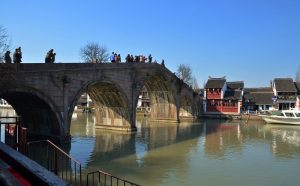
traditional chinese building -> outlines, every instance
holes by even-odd
[[[273,105],[274,105],[273,101],[274,97],[274,93],[272,90],[271,85],[270,87],[250,88],[245,88],[244,91],[244,100],[243,98],[244,106],[244,111],[247,112],[254,112],[269,111],[274,109]]]
[[[151,106],[149,94],[145,86],[142,89],[142,90],[139,95],[137,106],[137,111],[143,111],[150,112]]]
[[[242,105],[242,98],[243,94],[244,82],[242,81],[230,82],[226,82],[226,81],[225,77],[219,78],[212,78],[210,77],[207,82],[204,89],[204,96],[203,103],[204,113],[207,114],[217,114],[232,115],[236,115],[240,114],[240,109]]]
[[[276,96],[276,107],[280,110],[288,110],[292,108],[295,108],[297,103],[297,92],[298,92],[294,82],[292,78],[276,78],[273,80],[272,87],[273,91],[275,96]]]

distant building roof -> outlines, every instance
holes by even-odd
[[[273,103],[272,98],[274,96],[273,92],[249,92],[244,94],[244,98],[246,101],[246,103],[248,99],[250,101],[248,102],[253,102],[257,105],[271,105]]]
[[[250,93],[255,92],[270,92],[268,93],[273,92],[272,88],[270,87],[260,87],[258,88],[244,88],[244,93],[247,93],[252,92]]]
[[[237,89],[243,89],[244,87],[244,82],[242,81],[237,81],[233,82],[228,82],[226,83],[228,88],[230,89],[234,89],[232,90]]]
[[[242,92],[243,91],[237,90],[227,90],[224,95],[223,99],[229,100],[229,99],[233,100],[237,100],[241,98]]]
[[[275,77],[274,82],[276,89],[276,91],[281,92],[297,92],[297,90],[294,83],[292,78],[276,78]]]
[[[225,78],[209,78],[205,86],[205,88],[223,88],[224,84],[225,84],[226,80]]]

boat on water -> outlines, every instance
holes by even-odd
[[[296,110],[294,109],[292,110],[286,110],[274,111],[268,114],[259,115],[262,117],[262,118],[266,123],[279,124],[298,125],[300,125],[300,110]]]
[[[0,108],[6,109],[10,109],[13,107],[8,103],[7,102],[7,101],[3,99],[0,99]]]

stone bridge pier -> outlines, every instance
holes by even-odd
[[[96,64],[72,63],[42,64],[27,64],[0,64],[0,98],[4,99],[10,103],[16,111],[18,115],[22,117],[23,125],[28,128],[30,135],[34,137],[54,139],[56,141],[67,141],[70,137],[70,132],[71,118],[75,107],[81,95],[86,92],[89,94],[93,101],[95,108],[96,124],[96,128],[127,131],[136,131],[136,108],[139,95],[144,85],[149,93],[151,104],[151,111],[150,115],[151,119],[161,121],[172,121],[176,122],[186,118],[188,119],[195,118],[199,112],[199,97],[185,84],[166,68],[158,64],[123,63],[115,64],[108,63]]]

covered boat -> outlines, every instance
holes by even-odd
[[[269,113],[271,114],[260,115],[262,118],[266,123],[281,124],[299,125],[300,125],[300,110],[279,110],[281,111],[276,111]]]

